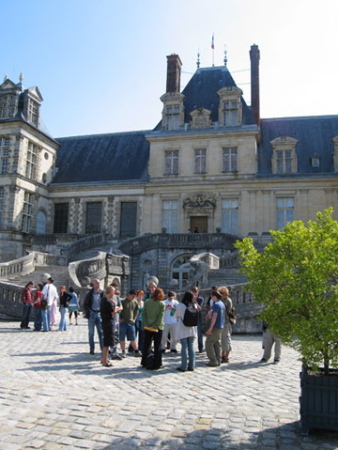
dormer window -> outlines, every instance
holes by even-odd
[[[312,156],[311,159],[311,164],[312,168],[319,168],[320,166],[320,158],[317,156]]]
[[[35,101],[33,99],[29,99],[28,104],[28,121],[32,123],[36,126],[38,126],[39,122],[39,104]]]
[[[177,130],[183,127],[184,123],[184,110],[183,103],[185,96],[179,93],[165,93],[161,98],[161,100],[164,104],[162,115],[162,129],[170,131]]]
[[[217,92],[220,98],[219,115],[219,125],[226,127],[234,127],[242,125],[242,108],[241,97],[243,93],[241,89],[240,89],[235,86],[229,86],[231,87],[226,87]]]
[[[297,172],[297,157],[296,153],[295,148],[298,142],[297,140],[290,137],[281,137],[273,140],[271,144],[273,148],[272,165],[272,169],[273,173],[280,174],[288,174]]]
[[[12,94],[8,94],[10,95],[4,95],[0,97],[0,119],[2,119],[13,118],[15,114],[16,108],[16,102],[17,96]]]

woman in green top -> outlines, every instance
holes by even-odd
[[[162,334],[164,327],[164,316],[165,306],[163,302],[165,295],[162,289],[156,288],[149,299],[144,303],[144,307],[142,313],[142,319],[144,331],[144,341],[141,365],[150,370],[158,370],[162,365],[162,359],[161,344]],[[154,354],[153,358],[150,358],[152,343],[154,341]]]

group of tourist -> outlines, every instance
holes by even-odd
[[[52,330],[56,323],[57,315],[57,308],[59,307],[60,316],[59,331],[66,331],[68,327],[68,318],[71,325],[72,321],[72,316],[74,313],[75,321],[75,325],[78,325],[79,299],[71,286],[67,291],[66,286],[60,286],[59,293],[54,283],[54,279],[50,276],[45,284],[37,284],[36,289],[33,281],[28,282],[22,292],[23,314],[20,329],[30,329],[29,322],[32,309],[34,310],[34,331],[40,331],[47,332]]]
[[[171,353],[178,353],[177,344],[181,344],[181,363],[177,370],[182,372],[195,370],[195,346],[201,354],[204,350],[203,345],[203,329],[205,329],[205,349],[208,360],[206,366],[215,367],[228,362],[232,348],[231,340],[232,326],[235,322],[233,304],[226,286],[212,287],[207,302],[199,294],[199,288],[195,287],[185,292],[179,302],[175,291],[169,291],[167,297],[154,279],[149,281],[147,294],[142,290],[131,289],[125,299],[121,300],[118,284],[114,283],[110,285],[103,291],[100,286],[100,280],[94,279],[83,303],[83,314],[88,320],[89,353],[95,355],[95,328],[97,332],[101,351],[101,364],[107,367],[112,366],[112,360],[123,360],[126,356],[126,340],[128,344],[128,354],[141,358],[141,366],[149,370],[159,370],[162,366],[162,356],[167,350]],[[50,331],[55,324],[58,306],[60,314],[59,331],[66,331],[74,313],[76,326],[78,322],[79,299],[71,286],[67,291],[66,286],[61,286],[58,293],[53,280],[50,276],[44,285],[38,283],[36,291],[31,280],[22,291],[23,313],[21,324],[21,329],[29,329],[29,317],[34,307],[34,331]],[[267,362],[271,355],[271,348],[275,343],[275,364],[280,358],[280,341],[264,324],[263,335],[264,355],[260,362]]]
[[[128,354],[141,358],[141,366],[149,370],[159,370],[162,366],[162,356],[167,350],[171,353],[177,353],[177,342],[181,343],[181,363],[177,370],[182,372],[195,370],[195,341],[199,352],[203,353],[203,330],[202,309],[208,309],[205,348],[208,359],[207,366],[215,366],[229,362],[229,356],[232,349],[231,344],[231,325],[229,315],[232,309],[232,304],[227,287],[213,288],[208,302],[204,305],[204,299],[200,297],[198,287],[194,287],[190,290],[185,292],[180,302],[175,292],[169,291],[167,296],[154,280],[149,282],[147,295],[141,290],[131,289],[125,299],[121,300],[118,285],[110,285],[103,291],[100,287],[99,279],[93,279],[92,287],[85,297],[83,308],[84,317],[88,318],[89,353],[95,355],[95,341],[94,336],[96,328],[102,353],[101,364],[108,367],[112,365],[112,360],[122,360],[127,355],[126,340],[129,344]]]

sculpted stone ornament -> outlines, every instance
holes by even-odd
[[[193,208],[210,207],[210,206],[214,208],[216,207],[216,196],[207,197],[206,194],[198,193],[200,194],[196,194],[194,200],[189,197],[183,201],[183,208],[191,207]]]

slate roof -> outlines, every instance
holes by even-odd
[[[291,137],[298,141],[296,148],[298,167],[297,175],[312,175],[316,173],[330,173],[334,172],[333,156],[334,147],[332,139],[338,135],[338,116],[312,116],[307,117],[298,117],[267,119],[261,119],[261,142],[258,149],[259,164],[258,175],[267,175],[271,174],[271,166],[272,150],[271,141],[279,137]],[[310,165],[312,156],[320,157],[320,168],[314,168]]]
[[[149,156],[149,144],[144,137],[147,132],[136,132],[120,133],[59,138],[57,140],[61,145],[57,152],[56,166],[58,170],[53,180],[53,184],[58,183],[70,183],[74,184],[83,183],[107,182],[111,183],[126,182],[133,183],[145,181],[148,177],[147,171],[147,167]]]
[[[220,67],[202,68],[198,69],[185,87],[182,92],[186,97],[184,101],[185,115],[184,122],[188,124],[192,120],[190,113],[196,109],[203,107],[211,111],[211,120],[214,122],[218,122],[218,110],[220,98],[217,93],[221,88],[236,86],[235,82],[226,66],[218,66]],[[254,117],[251,109],[246,103],[242,96],[242,103],[243,125],[255,125]],[[161,130],[161,122],[156,126],[155,130]]]

